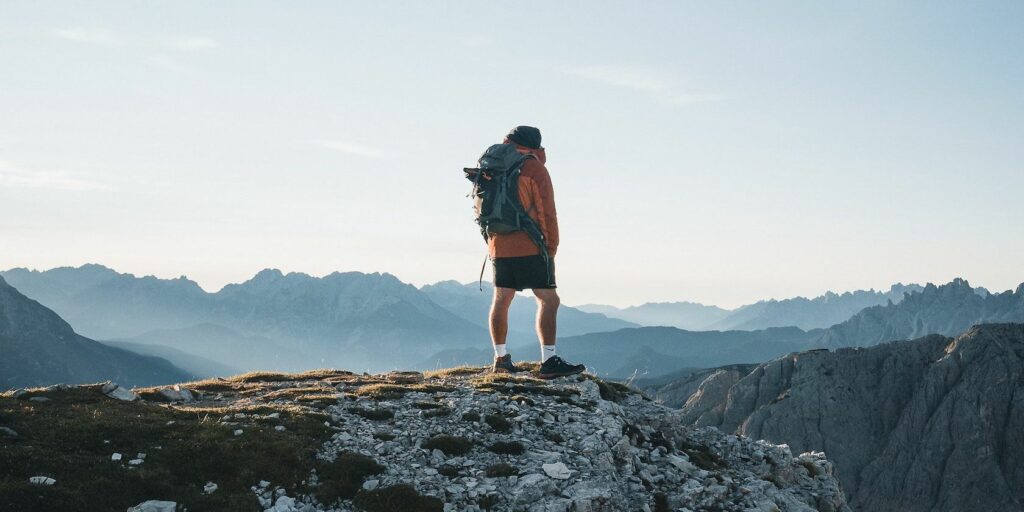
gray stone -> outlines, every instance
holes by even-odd
[[[549,477],[556,479],[563,480],[567,479],[571,476],[571,472],[567,466],[561,462],[556,463],[546,464],[541,465],[543,470]]]
[[[128,508],[126,512],[175,512],[177,506],[176,502],[155,500],[149,500],[132,507]]]

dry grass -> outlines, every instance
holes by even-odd
[[[489,368],[484,366],[459,366],[456,367],[423,372],[424,377],[429,379],[434,378],[440,379],[447,378],[480,374],[489,370]]]
[[[352,395],[371,398],[377,400],[384,400],[401,398],[406,394],[411,392],[432,393],[446,393],[454,390],[454,388],[435,384],[410,384],[406,385],[396,384],[375,383],[361,386],[350,392]]]

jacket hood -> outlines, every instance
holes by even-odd
[[[536,149],[531,148],[514,143],[506,137],[502,143],[508,144],[510,143],[515,144],[517,151],[524,154],[531,154],[535,156],[541,164],[546,164],[546,155],[544,147]]]

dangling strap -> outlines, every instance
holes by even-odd
[[[479,287],[480,291],[483,291],[482,284],[482,280],[488,258],[488,254],[485,254],[485,257],[482,264],[480,274],[479,283]]]

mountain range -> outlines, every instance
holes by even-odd
[[[44,271],[16,268],[1,273],[12,285],[58,313],[84,335],[120,346],[158,346],[150,350],[198,373],[211,368],[204,360],[239,370],[259,369],[296,370],[333,366],[376,371],[412,367],[439,352],[489,347],[486,319],[491,296],[471,286],[447,281],[419,289],[388,274],[351,272],[331,274],[321,278],[271,269],[261,271],[248,281],[209,294],[188,278],[164,279],[120,273],[100,265],[91,264],[75,268],[65,267]],[[564,307],[559,311],[562,332],[585,333],[631,326],[628,322]],[[532,328],[536,305],[522,297],[513,304],[511,343],[533,340]]]
[[[796,451],[823,451],[836,465],[836,472],[853,509],[868,511],[907,511],[1021,510],[1024,502],[1024,386],[1024,324],[990,324],[973,327],[955,338],[932,334],[915,340],[885,343],[866,348],[844,348],[796,353],[751,367],[733,367],[708,370],[659,389],[670,405],[682,405],[682,421],[693,426],[714,426],[722,430],[789,445]]]
[[[56,383],[76,384],[113,380],[128,386],[141,386],[172,383],[194,378],[193,374],[180,370],[164,359],[140,355],[130,351],[105,345],[79,335],[54,312],[20,293],[0,276],[0,374],[0,389],[48,385]]]
[[[654,377],[673,368],[705,368],[744,363],[757,363],[795,351],[827,347],[868,346],[888,341],[932,334],[955,335],[977,323],[1000,322],[1024,322],[1024,283],[1015,290],[996,294],[973,288],[962,278],[938,286],[930,284],[917,291],[907,293],[901,302],[867,308],[845,321],[824,329],[803,330],[796,327],[774,328],[751,331],[689,331],[668,327],[647,327],[592,334],[564,339],[559,343],[594,367],[598,374],[615,378],[629,378],[635,374]],[[623,365],[642,348],[649,352],[647,367],[633,362]]]
[[[845,320],[866,307],[900,302],[906,293],[921,291],[920,285],[896,283],[888,291],[860,290],[838,294],[831,292],[812,298],[797,297],[781,300],[764,300],[731,310],[690,302],[672,302],[650,303],[620,309],[613,306],[590,304],[578,307],[584,311],[593,312],[647,326],[669,326],[687,330],[758,330],[773,327],[795,326],[805,330],[828,327]],[[978,288],[978,293],[987,294],[986,290]]]

